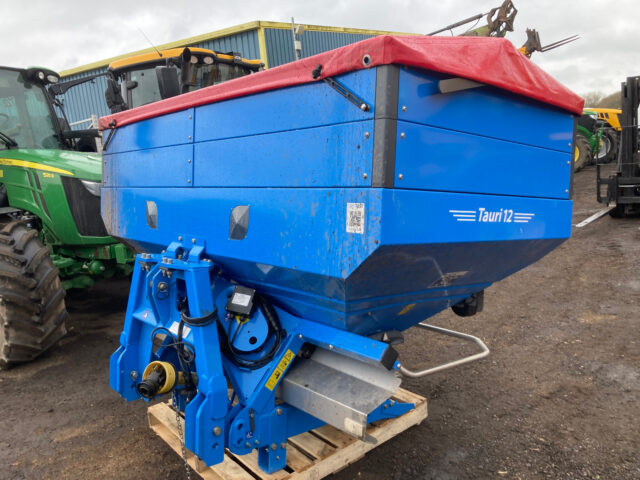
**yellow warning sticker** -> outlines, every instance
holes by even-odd
[[[42,175],[45,178],[55,178],[55,175],[53,173],[43,172]]]
[[[288,349],[285,353],[272,374],[266,384],[267,389],[272,391],[278,383],[281,378],[284,374],[288,366],[295,356],[295,355],[292,351]]]
[[[0,178],[4,177],[3,176],[3,170],[0,170]]]

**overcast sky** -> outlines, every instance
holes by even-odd
[[[37,65],[62,70],[149,47],[137,28],[142,29],[154,44],[160,44],[213,31],[254,20],[263,20],[288,22],[293,15],[298,23],[421,33],[426,33],[478,13],[484,13],[500,4],[502,0],[393,0],[345,0],[330,2],[301,0],[171,1],[115,0],[96,2],[84,0],[0,0],[0,64],[19,67]],[[601,91],[608,94],[618,90],[625,76],[640,75],[640,0],[605,1],[601,0],[513,0],[518,12],[515,22],[515,30],[506,36],[519,48],[526,39],[525,28],[537,28],[543,45],[580,33],[581,40],[545,53],[534,53],[532,60],[556,78],[578,93]]]

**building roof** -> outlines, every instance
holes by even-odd
[[[100,68],[106,67],[111,63],[115,61],[127,58],[134,55],[140,55],[157,50],[162,50],[175,48],[192,45],[210,40],[229,36],[243,32],[254,30],[259,30],[261,33],[265,28],[276,29],[291,29],[290,23],[257,20],[200,35],[182,39],[148,48],[127,53],[113,57],[101,60],[77,67],[65,70],[59,72],[61,77],[65,77]],[[303,26],[306,31],[317,31],[335,33],[345,33],[369,35],[419,35],[421,34],[362,29],[325,26],[317,25],[297,24]]]

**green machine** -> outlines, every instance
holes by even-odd
[[[598,118],[597,112],[588,109],[584,109],[583,114],[577,121],[574,154],[574,171],[578,171],[588,165],[595,163],[600,164],[609,163],[616,157],[618,148],[618,140],[615,131],[607,126],[604,121]]]
[[[0,368],[32,360],[52,346],[65,334],[66,309],[64,299],[66,289],[90,287],[96,279],[131,273],[134,253],[107,233],[100,213],[101,156],[80,151],[87,139],[96,135],[96,131],[70,131],[64,113],[47,88],[59,81],[58,73],[42,68],[19,69],[0,66]]]

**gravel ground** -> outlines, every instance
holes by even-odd
[[[490,478],[521,479],[640,479],[640,338],[638,326],[640,235],[638,219],[612,219],[607,216],[583,229],[574,229],[572,238],[540,261],[486,290],[484,313],[464,319],[446,311],[431,319],[431,323],[479,335],[493,351],[484,361],[422,379],[405,381],[403,387],[429,398],[429,418],[375,450],[364,459],[336,474],[332,479],[467,479]],[[98,284],[93,290],[68,295],[71,331],[60,346],[35,363],[0,373],[0,479],[94,479],[185,478],[181,459],[147,428],[144,402],[125,403],[108,387],[108,357],[117,345],[128,292],[127,281]],[[425,331],[411,331],[400,350],[403,361],[415,367],[439,362],[464,352],[456,341],[438,341]],[[575,176],[574,224],[601,208],[595,201],[595,170],[591,166]]]

